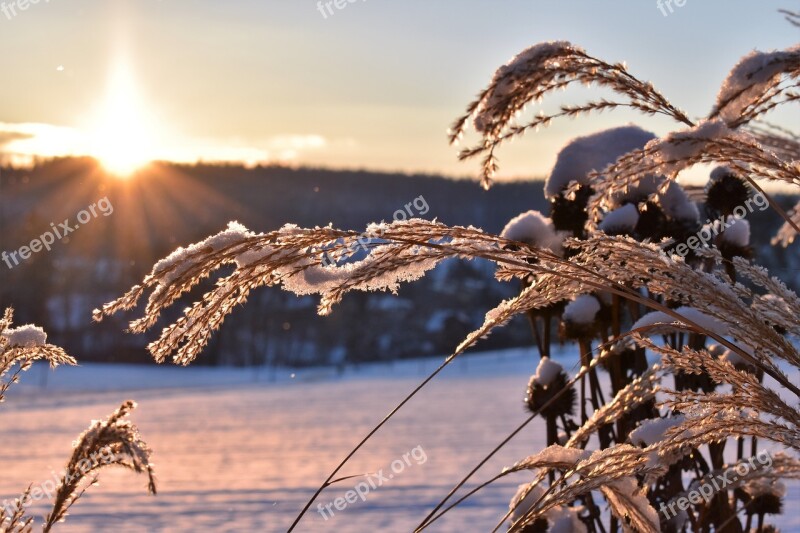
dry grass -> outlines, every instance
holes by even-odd
[[[71,507],[89,487],[97,483],[97,477],[101,469],[112,466],[120,466],[148,476],[148,490],[155,495],[155,480],[148,447],[140,438],[136,427],[127,417],[135,407],[135,403],[127,401],[104,421],[96,421],[75,441],[73,453],[55,490],[51,511],[43,520],[43,531],[48,532],[58,523],[64,521]],[[28,326],[21,328],[34,333],[25,337],[18,336],[19,328],[12,328],[13,310],[7,309],[0,321],[0,402],[11,385],[19,381],[21,374],[30,368],[34,360],[47,360],[53,368],[61,364],[75,365],[76,361],[59,347],[45,343],[46,336],[41,329]],[[0,532],[31,532],[36,520],[25,512],[32,499],[38,499],[47,494],[44,487],[30,485],[15,502],[12,511],[0,507]],[[14,429],[3,427],[3,432]]]
[[[676,231],[655,242],[631,234],[607,235],[597,229],[603,218],[646,178],[659,177],[659,192],[635,205],[656,202],[684,170],[699,163],[725,164],[741,185],[762,192],[761,183],[771,181],[800,186],[799,137],[765,122],[765,114],[799,99],[800,47],[770,54],[752,53],[734,67],[708,117],[696,124],[651,85],[633,76],[623,64],[605,62],[566,42],[536,44],[499,69],[488,86],[453,125],[451,141],[461,140],[471,122],[481,141],[461,153],[463,159],[482,156],[481,182],[488,187],[497,168],[496,150],[507,141],[559,118],[624,106],[671,117],[681,127],[589,176],[588,223],[564,243],[564,255],[469,228],[418,220],[368,226],[369,254],[361,259],[350,256],[362,232],[288,226],[269,233],[253,233],[237,224],[158,263],[139,286],[95,312],[95,318],[133,308],[146,297],[143,316],[130,324],[135,333],[152,328],[168,307],[226,264],[236,267],[148,346],[156,360],[189,365],[229,313],[255,288],[274,285],[299,295],[319,294],[321,314],[327,314],[349,291],[396,290],[401,283],[415,281],[445,259],[485,259],[496,264],[498,281],[518,280],[521,293],[488,311],[483,325],[464,339],[445,362],[381,421],[332,472],[299,515],[292,528],[362,445],[453,359],[517,315],[529,316],[543,358],[551,352],[542,334],[555,320],[565,340],[577,341],[583,364],[575,376],[559,376],[557,390],[534,386],[528,390],[531,415],[448,493],[419,525],[421,531],[499,478],[524,470],[536,471],[535,481],[522,488],[496,529],[513,516],[510,531],[537,531],[567,517],[586,531],[743,531],[757,518],[759,532],[766,530],[765,516],[778,510],[759,504],[737,485],[726,487],[710,500],[694,504],[676,522],[658,514],[659,505],[675,501],[690,489],[683,478],[690,474],[697,483],[732,466],[725,461],[727,445],[739,463],[757,452],[759,442],[770,441],[784,448],[772,466],[752,473],[753,478],[796,478],[800,469],[800,416],[796,407],[800,391],[782,369],[800,370],[800,355],[792,342],[800,333],[800,299],[780,281],[749,261],[750,250],[721,245],[683,258],[664,252],[686,235]],[[531,421],[541,417],[547,422],[549,446],[452,501],[481,465]],[[574,82],[610,88],[620,99],[564,107],[556,114],[523,118],[529,106]],[[588,324],[576,325],[562,318],[563,304],[581,295],[595,295],[604,311]],[[799,208],[789,215],[772,204],[787,222],[775,241],[787,246],[800,230]],[[633,435],[653,422],[672,424],[650,443]],[[631,331],[631,325],[651,310],[662,313],[657,322]],[[579,202],[575,184],[561,191],[566,202]],[[610,373],[610,390],[603,390],[597,377],[602,368]],[[571,411],[576,388],[580,388],[580,417]],[[662,357],[659,364],[648,366],[644,350]]]

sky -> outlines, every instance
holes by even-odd
[[[798,0],[730,0],[723,2],[685,0],[685,5],[659,8],[656,0],[561,1],[509,0],[338,0],[343,9],[314,0],[40,0],[21,9],[26,0],[0,0],[0,71],[4,72],[0,102],[0,152],[18,162],[32,155],[90,154],[123,171],[138,166],[143,158],[192,161],[281,162],[306,165],[469,176],[478,173],[478,162],[459,162],[447,139],[447,128],[490,79],[494,70],[527,46],[546,40],[569,40],[606,61],[626,61],[632,74],[652,82],[674,103],[698,119],[707,113],[728,70],[749,50],[786,48],[798,42],[798,29],[783,20],[778,8],[800,8]],[[670,122],[622,111],[557,123],[500,151],[501,177],[537,177],[547,175],[561,146],[574,136],[633,121],[661,135],[675,128]],[[595,93],[587,89],[553,95],[545,106],[585,101]],[[798,113],[782,111],[775,121],[796,124]]]

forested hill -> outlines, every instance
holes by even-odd
[[[34,322],[43,325],[56,342],[79,354],[83,360],[146,361],[145,337],[124,335],[121,317],[99,325],[90,323],[91,310],[114,298],[139,281],[156,261],[177,247],[195,242],[224,228],[229,221],[237,220],[254,231],[270,231],[288,222],[304,226],[333,224],[337,228],[363,230],[369,222],[416,216],[455,225],[472,225],[498,233],[509,219],[530,208],[548,212],[541,181],[500,182],[486,192],[474,181],[428,176],[278,167],[194,166],[157,165],[126,181],[107,177],[91,159],[66,159],[47,162],[28,170],[0,169],[0,251],[14,252],[68,219],[72,225],[83,210],[86,214],[79,228],[19,264],[0,263],[0,304],[17,308],[17,323]],[[398,298],[380,294],[349,295],[331,318],[316,317],[314,298],[299,299],[273,290],[256,291],[246,306],[229,318],[200,361],[213,364],[303,364],[397,358],[449,352],[470,328],[478,326],[487,310],[515,292],[518,287],[494,281],[490,264],[448,262],[420,283],[402,289]],[[750,215],[753,238],[761,262],[792,283],[798,278],[798,251],[775,251],[766,246],[781,221],[770,211]],[[529,343],[529,334],[523,321],[495,333],[481,346],[491,348]],[[342,325],[355,320],[363,327],[356,329]],[[788,206],[794,201],[785,197],[780,201]]]

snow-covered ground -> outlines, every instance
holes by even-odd
[[[103,472],[100,484],[81,499],[60,531],[285,531],[300,508],[328,473],[362,436],[439,363],[427,360],[348,369],[342,377],[323,369],[272,372],[255,370],[88,365],[78,368],[61,368],[45,377],[42,366],[31,370],[1,408],[0,500],[14,497],[30,483],[41,483],[62,467],[70,452],[72,439],[93,419],[105,416],[130,397],[140,404],[133,417],[155,452],[160,494],[146,496],[144,479],[119,469]],[[306,515],[298,531],[409,531],[463,475],[526,417],[522,401],[529,377],[537,363],[532,350],[513,350],[458,359],[372,439],[342,472],[342,476],[383,470],[386,481],[366,496],[326,520],[315,510]],[[431,531],[489,531],[504,513],[517,485],[531,478],[523,472],[486,489],[435,524]],[[481,481],[542,447],[546,436],[536,422],[522,432],[474,478]],[[326,505],[355,487],[361,480],[352,478],[326,490],[318,501]],[[800,531],[797,506],[789,503],[781,523],[786,531]],[[568,370],[574,367],[575,357],[563,353],[556,356]],[[392,475],[392,461],[408,459],[399,473]],[[790,486],[790,499],[800,501],[800,489]]]

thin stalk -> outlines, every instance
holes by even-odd
[[[575,269],[589,276],[588,278],[540,267],[489,252],[476,253],[474,257],[481,257],[499,264],[505,264],[527,269],[532,273],[548,273],[567,279],[580,282],[587,286],[621,296],[628,300],[662,312],[696,331],[703,331],[702,326],[653,299],[644,297],[636,291],[608,279],[588,268],[577,265],[554,254],[541,250],[534,250],[523,244],[528,249],[536,252],[540,255],[571,269]],[[319,495],[352,456],[395,414],[462,351],[449,356],[440,367],[417,387],[397,406],[363,439],[359,443],[336,468],[305,505],[288,530],[291,533]],[[766,373],[800,398],[800,389],[783,376],[766,367],[757,359],[735,344],[712,332],[707,332],[708,336],[734,352]],[[391,238],[393,242],[409,244],[443,250],[449,249],[446,245],[415,239]],[[478,469],[471,471],[434,509],[426,518],[423,524],[441,508],[446,502]],[[478,468],[487,461],[521,430],[521,428],[508,438],[486,458],[481,463]],[[351,236],[358,236],[354,231]]]
[[[454,494],[481,468],[501,449],[526,427],[529,423],[545,409],[549,407],[571,388],[575,385],[582,375],[585,375],[587,369],[583,369],[575,377],[570,380],[560,389],[539,409],[525,420],[510,434],[506,437],[469,472],[437,505],[423,520],[415,529],[415,533],[421,531],[443,515],[446,511],[436,514]],[[446,508],[450,510],[453,506]]]
[[[446,359],[439,367],[424,380],[394,408],[390,411],[388,415],[365,436],[348,454],[337,466],[309,500],[295,519],[287,531],[290,533],[296,528],[302,518],[320,494],[331,484],[338,473],[344,466],[366,443],[381,427],[385,424],[428,383],[437,375],[457,356],[454,354]]]

